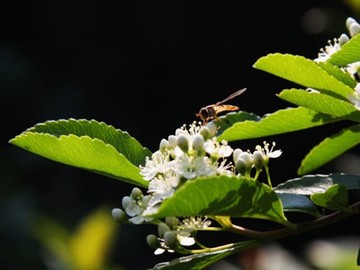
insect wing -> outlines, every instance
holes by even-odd
[[[247,90],[247,88],[242,88],[244,89],[241,89],[233,93],[223,100],[219,102],[216,103],[216,106],[220,105],[232,99],[241,94]]]

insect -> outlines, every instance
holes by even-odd
[[[225,111],[235,111],[239,109],[239,107],[232,105],[222,104],[232,99],[246,91],[246,87],[233,93],[223,100],[214,104],[209,105],[200,109],[200,111],[195,115],[198,117],[202,120],[203,124],[205,124],[214,119],[216,119],[218,114]]]

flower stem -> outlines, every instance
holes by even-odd
[[[244,241],[240,242],[227,244],[215,247],[200,249],[193,250],[189,250],[190,253],[193,254],[209,253],[210,252],[222,251],[228,249],[232,249],[232,252],[230,253],[235,253],[240,251],[258,246],[261,242],[260,240],[247,240],[249,241]]]
[[[264,165],[267,177],[268,184],[271,189],[272,187],[272,185],[270,177],[269,168],[266,164],[265,167]]]

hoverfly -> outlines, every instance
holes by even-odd
[[[222,112],[227,111],[235,111],[239,109],[239,107],[232,105],[222,104],[232,99],[246,91],[246,87],[233,93],[223,100],[214,104],[209,105],[200,109],[200,111],[195,115],[201,119],[204,125],[210,121],[217,118],[217,115]]]

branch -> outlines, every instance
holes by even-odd
[[[230,225],[232,226],[225,228],[232,232],[255,239],[271,240],[285,237],[305,232],[320,228],[337,222],[344,219],[349,217],[360,213],[360,201],[350,206],[352,212],[342,212],[338,211],[323,217],[321,217],[312,221],[297,224],[297,228],[295,229],[285,228],[263,232],[249,229],[236,225],[232,224]]]

